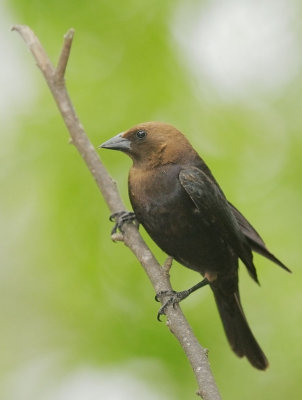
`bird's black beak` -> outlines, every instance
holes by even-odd
[[[122,136],[123,134],[123,132],[113,137],[99,146],[97,147],[100,148],[112,149],[114,150],[127,151],[131,150],[131,142],[127,139]]]

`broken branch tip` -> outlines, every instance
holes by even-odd
[[[75,29],[74,28],[70,28],[64,36],[64,39],[68,39],[69,40],[73,39],[74,33],[75,33]]]

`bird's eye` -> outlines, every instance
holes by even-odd
[[[146,131],[142,130],[138,130],[136,133],[137,138],[142,139],[145,137],[146,137]]]

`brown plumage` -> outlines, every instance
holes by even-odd
[[[133,164],[129,174],[129,196],[137,219],[161,249],[183,265],[200,273],[212,289],[228,341],[236,354],[240,357],[246,356],[252,365],[259,369],[266,369],[268,362],[250,329],[243,312],[240,300],[238,285],[238,260],[241,259],[253,279],[258,282],[257,274],[253,262],[252,249],[287,270],[286,266],[268,251],[260,236],[240,212],[227,201],[221,189],[209,169],[182,133],[170,125],[157,122],[147,122],[135,126],[104,143],[101,147],[123,151],[132,158]]]

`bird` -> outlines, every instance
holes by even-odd
[[[265,370],[269,364],[265,355],[250,329],[241,304],[238,282],[239,259],[245,265],[250,276],[257,284],[259,282],[253,260],[253,251],[259,253],[285,270],[291,272],[288,268],[268,250],[262,238],[244,216],[227,199],[211,171],[183,134],[173,126],[166,123],[153,121],[138,124],[104,142],[100,148],[122,151],[132,159],[132,166],[129,171],[128,182],[129,197],[134,213],[130,213],[128,218],[122,213],[122,220],[131,219],[134,215],[138,223],[142,225],[155,243],[168,255],[184,266],[202,275],[202,281],[187,290],[172,293],[169,299],[159,311],[159,316],[164,313],[168,304],[177,303],[202,286],[209,285],[212,290],[225,333],[232,350],[240,357],[246,357],[252,366],[260,370]]]

